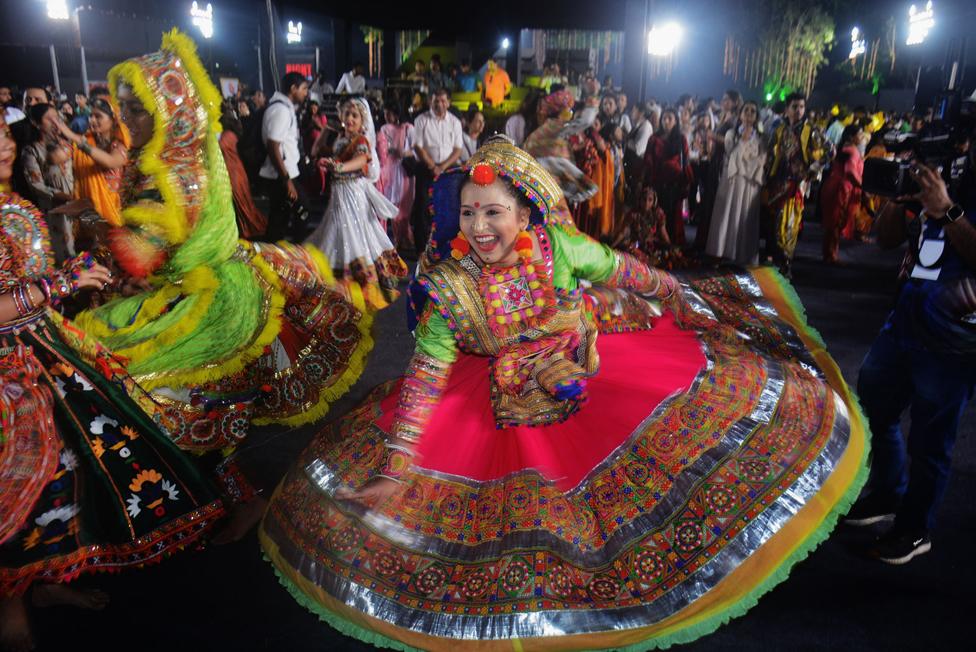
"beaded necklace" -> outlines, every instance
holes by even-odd
[[[520,259],[516,264],[507,266],[485,265],[481,270],[479,284],[490,329],[496,337],[503,338],[520,335],[526,328],[534,328],[551,317],[555,309],[555,294],[551,279],[544,268],[540,271],[532,260],[533,242],[528,233],[523,231],[516,240],[516,250]],[[469,254],[470,246],[460,233],[452,243],[452,255],[457,259]]]

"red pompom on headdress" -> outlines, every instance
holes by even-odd
[[[481,186],[486,186],[492,184],[495,180],[497,176],[494,170],[490,165],[484,164],[478,164],[472,169],[471,178],[477,184]]]

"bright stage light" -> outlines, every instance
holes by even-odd
[[[508,49],[510,45],[510,41],[507,37],[502,39],[501,46],[502,49]]]
[[[655,25],[648,33],[648,53],[652,55],[661,56],[665,56],[670,55],[679,44],[683,34],[683,29],[677,22],[668,22],[659,26]]]
[[[929,32],[935,24],[933,6],[931,0],[929,0],[926,4],[924,11],[918,11],[914,4],[910,6],[909,13],[909,32],[906,41],[906,45],[917,45],[923,43]]]
[[[49,19],[56,20],[68,20],[70,16],[66,1],[67,0],[47,0],[46,4],[47,8],[47,15]]]
[[[292,21],[288,21],[288,29],[286,37],[287,43],[300,43],[302,38],[302,24],[300,20],[297,24]]]
[[[191,21],[193,25],[199,28],[201,33],[204,38],[209,39],[213,36],[213,9],[211,4],[207,2],[206,9],[201,9],[195,0],[190,9]]]
[[[851,31],[851,48],[849,56],[849,59],[854,59],[858,56],[866,53],[866,42],[858,27],[854,26]]]

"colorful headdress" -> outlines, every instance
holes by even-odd
[[[575,104],[575,99],[570,91],[564,90],[560,90],[549,94],[543,100],[547,115],[551,117],[556,116],[567,110],[571,110]]]
[[[77,324],[129,361],[129,372],[149,388],[165,385],[173,387],[213,380],[234,373],[261,354],[278,333],[283,300],[274,271],[240,248],[230,182],[218,141],[221,97],[198,58],[193,40],[176,30],[164,34],[160,51],[120,63],[108,72],[112,93],[125,83],[153,117],[155,131],[127,169],[122,194],[122,226],[111,231],[110,244],[115,261],[132,275],[151,275],[152,291],[119,299],[78,315]]]
[[[155,133],[138,154],[138,170],[149,179],[163,201],[129,201],[122,213],[124,227],[112,233],[112,249],[117,261],[129,272],[141,276],[154,273],[177,277],[201,263],[228,259],[236,249],[237,233],[228,177],[219,146],[221,97],[198,58],[195,45],[190,38],[174,29],[163,35],[161,50],[120,63],[109,71],[110,90],[116,94],[120,85],[127,85],[153,116]]]
[[[516,146],[504,135],[496,135],[491,138],[470,158],[461,166],[442,174],[433,184],[429,209],[433,216],[431,233],[425,252],[420,261],[421,271],[449,257],[451,249],[451,240],[456,237],[460,229],[460,193],[462,185],[470,176],[475,183],[489,184],[497,177],[505,178],[532,203],[530,223],[546,225],[550,214],[563,198],[560,186],[550,173],[529,154]],[[427,297],[415,282],[411,282],[408,306],[409,327],[413,328]]]

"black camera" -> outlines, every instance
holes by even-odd
[[[865,159],[862,182],[864,191],[871,194],[887,197],[895,197],[915,195],[920,189],[910,172],[920,161],[943,175],[950,168],[956,153],[955,140],[947,130],[945,133],[920,135],[916,133],[903,133],[891,132],[884,137],[884,145],[888,152],[895,154],[895,160],[873,158]]]
[[[893,130],[884,136],[884,145],[887,151],[895,156],[894,160],[875,158],[865,159],[862,180],[863,190],[868,193],[886,197],[898,197],[914,195],[921,190],[910,172],[919,162],[937,171],[946,182],[950,196],[955,196],[970,167],[971,148],[976,120],[975,107],[971,100],[962,100],[957,92],[947,91],[935,99],[935,121],[920,133],[900,133]]]

